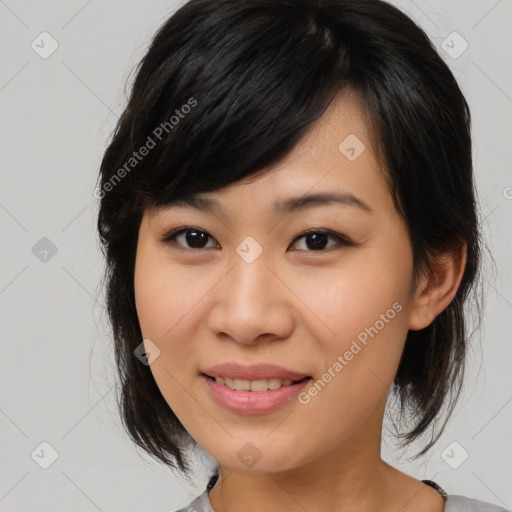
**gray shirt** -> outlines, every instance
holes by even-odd
[[[435,488],[442,496],[445,502],[444,512],[511,512],[501,507],[477,500],[457,495],[449,495],[438,485],[434,482],[423,479],[423,482]],[[211,479],[207,489],[187,506],[175,512],[214,512],[210,504],[208,496],[209,490],[213,487]]]

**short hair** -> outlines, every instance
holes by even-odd
[[[460,394],[469,335],[464,307],[479,278],[481,240],[472,167],[471,122],[469,107],[453,75],[423,30],[400,10],[381,0],[191,0],[178,9],[158,30],[138,67],[126,108],[118,120],[100,167],[98,230],[105,260],[106,305],[112,330],[120,387],[119,405],[123,424],[134,442],[157,459],[189,476],[190,468],[185,447],[192,439],[164,399],[149,369],[133,355],[142,338],[134,301],[134,268],[139,226],[146,208],[168,205],[181,196],[220,189],[278,161],[300,140],[336,97],[349,88],[361,96],[371,137],[397,210],[405,221],[412,246],[415,276],[431,268],[432,258],[467,243],[467,260],[460,285],[452,302],[423,330],[409,331],[392,389],[399,403],[400,419],[409,414],[410,431],[396,434],[409,444],[435,425],[445,408],[447,413],[442,427],[417,456],[424,454],[439,438]]]

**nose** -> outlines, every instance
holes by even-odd
[[[265,259],[261,256],[251,263],[245,261],[236,255],[231,269],[221,282],[221,286],[217,286],[214,299],[215,303],[210,311],[209,322],[209,329],[218,337],[223,337],[245,345],[251,345],[260,343],[264,340],[287,338],[294,328],[293,316],[291,312],[292,304],[291,299],[293,295],[277,275],[275,270],[269,267]]]

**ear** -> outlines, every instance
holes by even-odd
[[[422,275],[418,282],[412,303],[411,311],[409,319],[409,330],[419,330],[424,328],[431,324],[434,319],[438,315],[448,306],[455,296],[460,284],[465,269],[467,252],[467,246],[466,242],[462,242],[457,248],[437,256],[431,260],[432,272],[428,275]]]

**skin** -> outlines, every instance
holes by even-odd
[[[250,511],[281,511],[442,512],[444,502],[434,489],[388,465],[380,457],[381,432],[386,399],[398,367],[408,330],[424,329],[453,300],[465,266],[465,248],[438,258],[432,273],[413,281],[412,249],[404,221],[396,211],[372,147],[360,100],[354,92],[341,95],[285,158],[246,179],[204,196],[217,199],[226,211],[222,214],[175,206],[145,212],[140,227],[135,270],[136,307],[144,339],[150,339],[161,351],[150,367],[164,398],[193,438],[221,465],[220,478],[210,493],[210,502],[215,512]],[[366,327],[373,326],[395,302],[403,307],[322,390],[305,405],[293,400],[274,412],[252,416],[234,414],[216,403],[199,376],[202,368],[228,361],[250,363],[271,362],[319,379]],[[273,201],[318,191],[350,191],[372,208],[372,214],[350,205],[331,204],[283,214],[273,212]],[[184,226],[201,229],[210,236],[202,249],[191,248],[183,235],[165,244],[158,240],[169,232]],[[319,250],[305,237],[292,241],[306,230],[323,228],[344,235],[357,245],[345,246],[336,237],[326,239],[325,248]],[[355,134],[367,147],[355,161],[348,160],[337,147],[349,134]],[[235,250],[247,236],[252,236],[264,251],[249,264]],[[236,455],[249,441],[262,457],[250,468]]]

